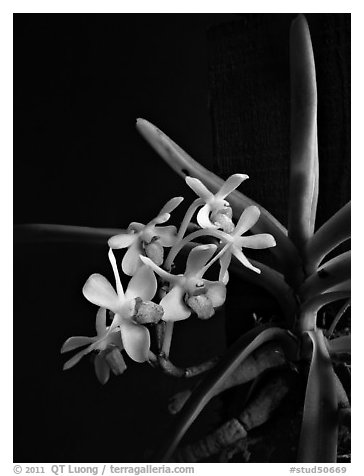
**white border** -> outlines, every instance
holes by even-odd
[[[1,78],[1,141],[2,151],[0,163],[1,217],[1,263],[2,267],[1,296],[7,298],[2,307],[1,345],[2,355],[0,361],[1,389],[1,438],[0,442],[1,454],[0,467],[6,469],[2,474],[11,474],[12,450],[12,330],[11,320],[12,312],[12,233],[12,195],[13,191],[12,158],[12,16],[14,12],[34,13],[57,12],[68,13],[126,13],[137,12],[155,13],[162,12],[207,13],[256,12],[279,13],[298,11],[317,13],[352,13],[352,156],[358,159],[352,161],[353,171],[353,180],[352,196],[353,202],[353,235],[354,239],[353,282],[353,355],[354,367],[353,390],[353,462],[347,473],[355,468],[359,469],[361,450],[361,436],[359,435],[363,400],[361,358],[364,314],[359,299],[363,295],[361,266],[363,259],[360,244],[363,236],[362,231],[363,200],[359,194],[361,189],[362,165],[364,161],[361,141],[363,136],[363,87],[364,83],[363,70],[363,17],[359,2],[326,2],[322,1],[288,2],[250,2],[246,3],[226,1],[213,5],[203,2],[189,1],[179,2],[139,2],[134,6],[130,2],[105,0],[100,1],[6,1],[1,4],[0,24]],[[269,465],[269,473],[280,475],[291,465]],[[256,470],[249,464],[249,469],[245,466],[244,471],[254,475],[263,470],[261,465],[256,465]],[[236,465],[230,465],[225,469],[234,474]],[[198,474],[203,469],[199,465]],[[204,464],[206,471],[211,471]],[[224,469],[219,465],[219,471]]]

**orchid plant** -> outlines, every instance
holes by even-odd
[[[163,372],[184,378],[206,374],[195,389],[176,396],[172,412],[176,414],[174,424],[155,457],[156,461],[170,461],[175,458],[186,461],[200,460],[232,448],[240,448],[252,428],[269,419],[271,412],[290,390],[287,382],[279,378],[264,396],[264,409],[257,410],[253,403],[248,414],[243,412],[239,418],[230,421],[203,442],[183,451],[179,446],[181,439],[211,398],[226,389],[257,378],[266,369],[288,362],[292,365],[307,364],[309,372],[301,371],[301,376],[306,382],[305,400],[297,456],[299,462],[336,462],[339,425],[347,425],[350,405],[344,389],[334,370],[335,359],[350,353],[350,336],[335,337],[335,328],[350,304],[350,251],[328,259],[329,254],[350,237],[350,202],[316,231],[315,222],[318,195],[317,102],[315,66],[307,20],[301,15],[292,23],[290,40],[291,52],[291,154],[289,216],[287,228],[262,207],[236,189],[250,177],[237,172],[224,181],[200,165],[154,125],[143,119],[137,119],[137,130],[196,194],[197,198],[188,206],[179,227],[163,226],[183,201],[182,197],[173,197],[147,225],[133,221],[126,230],[117,232],[87,230],[82,236],[105,237],[109,247],[109,258],[114,274],[116,290],[102,275],[92,274],[82,290],[86,299],[98,306],[95,337],[73,336],[64,343],[61,352],[68,352],[85,347],[64,364],[64,369],[71,369],[85,354],[96,353],[94,364],[97,378],[103,385],[109,380],[110,371],[119,376],[127,369],[122,352],[137,363],[146,362]],[[189,368],[178,368],[169,358],[175,322],[187,319],[193,314],[202,320],[211,319],[228,297],[229,271],[242,279],[260,285],[273,294],[281,306],[285,321],[283,325],[260,324],[239,338],[223,357]],[[319,328],[317,316],[324,306],[340,301],[344,303],[328,328]],[[249,258],[243,253],[245,249],[269,249],[275,256],[276,268]],[[130,279],[125,292],[121,283],[120,270]],[[74,227],[55,232],[78,234]],[[176,259],[185,259],[184,269],[180,269]],[[155,335],[157,344],[153,349],[151,335]],[[212,274],[212,279],[205,278],[207,273]],[[122,259],[115,258],[122,251]]]

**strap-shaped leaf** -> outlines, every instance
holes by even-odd
[[[285,329],[264,326],[253,329],[239,338],[227,352],[216,366],[195,390],[190,398],[186,403],[174,422],[171,432],[167,434],[165,440],[163,441],[159,451],[155,456],[155,461],[162,462],[168,462],[176,449],[180,441],[190,426],[213,396],[216,388],[220,386],[223,381],[229,377],[235,370],[250,354],[264,343],[275,339],[280,341],[292,359],[296,355],[297,349],[297,344],[295,338]]]
[[[299,327],[302,332],[307,331],[316,330],[316,321],[318,312],[324,305],[344,299],[348,298],[350,294],[350,290],[346,291],[338,292],[331,292],[319,294],[308,300],[301,306],[299,321]]]
[[[154,125],[144,119],[137,119],[137,128],[142,135],[146,140],[165,161],[168,165],[180,175],[184,180],[187,175],[198,179],[212,192],[216,193],[221,187],[224,181],[201,165],[180,148],[176,143]],[[252,205],[257,205],[261,212],[260,218],[256,225],[252,228],[252,233],[269,233],[273,235],[277,243],[276,247],[270,249],[272,253],[276,255],[281,263],[287,264],[287,268],[291,268],[296,265],[299,260],[298,254],[293,244],[287,236],[287,231],[279,221],[271,215],[268,211],[248,197],[235,190],[229,195],[228,200],[232,207],[235,219],[238,219],[245,208]]]
[[[330,354],[351,353],[351,337],[352,336],[348,335],[347,336],[343,336],[333,339],[327,341],[327,344],[328,350]]]
[[[14,225],[14,238],[15,242],[20,243],[36,242],[43,243],[81,243],[106,244],[108,239],[113,236],[122,233],[122,229],[85,227],[54,224],[23,224],[23,225]]]
[[[326,255],[340,244],[350,238],[351,234],[351,202],[349,202],[343,207],[319,228],[307,243],[305,253],[307,263],[306,266],[306,270],[310,273],[316,270],[320,263]]]
[[[312,357],[306,390],[303,418],[298,453],[298,462],[309,463],[336,463],[337,459],[338,415],[338,401],[335,380],[335,376],[327,349],[322,331],[307,331],[313,343]]]
[[[351,251],[343,253],[324,264],[312,275],[303,283],[299,290],[299,294],[302,300],[304,301],[318,294],[326,292],[333,288],[350,279],[351,271]]]
[[[301,14],[292,22],[290,36],[291,101],[291,149],[289,210],[288,219],[288,234],[297,247],[302,250],[307,240],[312,236],[315,221],[318,191],[318,163],[317,140],[317,94],[315,66],[310,34],[306,19]]]
[[[330,337],[333,333],[338,323],[347,310],[350,306],[351,305],[351,301],[352,300],[348,299],[339,310],[332,322],[328,330],[325,334],[327,338],[331,338]]]

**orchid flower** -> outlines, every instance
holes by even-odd
[[[197,223],[203,228],[220,228],[229,233],[233,231],[234,226],[231,220],[232,216],[232,210],[228,202],[224,199],[232,192],[245,180],[249,178],[248,175],[242,174],[233,174],[226,180],[216,194],[211,193],[200,180],[196,178],[188,177],[185,178],[187,185],[206,203],[199,211],[197,215]]]
[[[85,345],[89,344],[86,348],[77,353],[63,365],[63,369],[66,370],[71,368],[79,362],[81,358],[93,351],[98,351],[94,361],[95,372],[100,383],[104,384],[109,380],[110,374],[110,369],[116,375],[122,374],[126,369],[126,365],[121,354],[123,347],[120,332],[116,329],[109,333],[109,327],[106,326],[106,308],[99,307],[96,317],[96,337],[78,336],[71,337],[65,341],[61,349],[61,353],[69,352]]]
[[[157,226],[169,220],[171,212],[183,201],[183,197],[174,197],[166,203],[157,216],[146,225],[136,222],[132,222],[126,231],[110,238],[108,241],[110,248],[117,249],[128,248],[122,260],[122,270],[126,275],[133,276],[137,270],[142,264],[138,257],[141,255],[146,255],[159,265],[163,264],[163,256],[164,254],[163,247],[170,247],[176,242],[176,226]]]
[[[259,234],[248,236],[241,236],[255,225],[258,220],[260,215],[260,211],[258,207],[253,205],[246,208],[241,215],[237,224],[232,234],[224,233],[222,239],[223,247],[219,254],[221,254],[220,261],[220,266],[221,266],[219,278],[226,285],[228,281],[228,267],[229,267],[232,255],[233,255],[246,267],[258,273],[262,272],[259,269],[252,265],[243,253],[242,248],[265,249],[265,248],[274,247],[276,244],[274,237],[269,234]]]
[[[216,250],[216,245],[211,244],[209,245],[200,245],[191,250],[188,257],[184,274],[174,275],[162,269],[154,263],[151,259],[141,256],[141,260],[150,267],[162,278],[170,283],[171,287],[169,291],[162,299],[160,303],[164,311],[163,320],[172,322],[187,319],[193,310],[202,319],[209,319],[214,313],[216,308],[220,306],[224,303],[226,296],[226,288],[224,284],[218,281],[210,281],[203,278],[206,263],[212,256]]]
[[[148,266],[141,266],[131,279],[125,292],[124,292],[118,272],[115,258],[111,249],[109,251],[109,257],[114,273],[116,284],[116,291],[105,277],[99,274],[94,274],[89,277],[83,288],[83,295],[92,303],[110,310],[114,313],[113,321],[108,330],[109,334],[119,327],[123,346],[130,358],[137,362],[143,362],[148,360],[150,341],[150,337],[148,329],[143,325],[138,322],[138,312],[141,302],[144,304],[143,309],[144,316],[149,309],[150,322],[154,322],[162,316],[162,308],[154,303],[149,302],[155,294],[157,287],[156,279],[153,272]],[[147,322],[144,317],[143,322]]]

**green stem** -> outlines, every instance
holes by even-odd
[[[198,207],[204,204],[203,200],[198,198],[196,199],[195,199],[187,210],[180,227],[177,236],[177,241],[181,240],[183,237],[191,221],[194,214]]]
[[[202,236],[210,236],[220,239],[218,240],[223,240],[227,234],[219,230],[209,229],[200,229],[188,235],[180,241],[170,251],[165,261],[164,265],[165,269],[170,269],[171,266],[178,253],[182,250],[183,247],[191,241]]]
[[[204,275],[211,266],[221,257],[230,245],[230,243],[228,243],[224,246],[223,246],[221,250],[204,266],[201,271],[201,275]]]
[[[187,210],[180,227],[178,231],[177,238],[175,243],[170,249],[164,264],[165,268],[169,270],[172,264],[175,257],[180,249],[180,245],[184,235],[188,227],[195,212],[199,206],[203,204],[203,201],[200,199],[195,199],[192,203]]]

